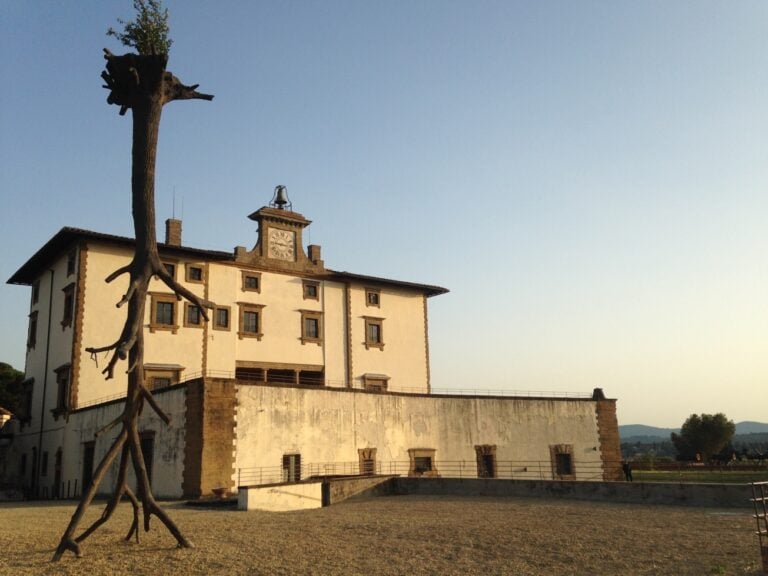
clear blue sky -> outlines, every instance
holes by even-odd
[[[256,2],[168,0],[173,47],[168,68],[183,80],[217,96],[213,102],[176,102],[164,108],[157,170],[158,219],[170,217],[174,189],[187,245],[222,250],[255,243],[254,225],[245,216],[268,202],[276,184],[286,184],[295,209],[314,221],[310,241],[322,245],[325,264],[335,269],[441,285],[452,292],[430,300],[431,366],[434,387],[587,392],[598,386],[619,400],[619,422],[677,426],[691,413],[723,412],[736,421],[768,418],[768,2],[408,1],[286,1]],[[130,236],[130,120],[107,103],[101,86],[102,48],[123,49],[104,33],[120,17],[133,17],[131,0],[62,2],[6,0],[0,4],[0,246],[0,278],[4,281],[63,225]],[[23,369],[29,296],[28,288],[0,285],[0,360]]]

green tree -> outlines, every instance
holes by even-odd
[[[705,461],[725,448],[730,442],[735,433],[735,424],[722,413],[712,414],[692,414],[684,423],[679,434],[671,433],[671,439],[678,453],[678,460],[695,460],[697,453]]]
[[[18,414],[22,404],[23,395],[22,382],[25,375],[8,364],[0,362],[0,406],[15,414]]]
[[[124,31],[120,32],[111,27],[107,30],[107,35],[115,37],[126,46],[136,49],[139,55],[151,55],[168,54],[173,41],[169,38],[168,11],[162,8],[161,0],[134,0],[134,7],[137,13],[135,21],[128,21],[118,18],[118,22],[124,26]]]

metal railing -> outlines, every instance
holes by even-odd
[[[763,572],[768,574],[768,482],[751,482],[752,496],[751,500],[754,507],[754,516],[757,525],[757,529],[756,533],[758,537],[762,561]]]
[[[366,389],[365,383],[361,380],[348,381],[309,377],[300,377],[299,384],[308,388],[317,387],[323,387],[333,389],[350,389],[384,394],[391,393],[442,395],[465,397],[492,397],[496,396],[507,397],[534,398],[591,399],[592,393],[586,393],[555,391],[521,390],[494,388],[431,388],[388,385],[386,390],[381,391]],[[186,374],[178,384],[183,384],[203,378],[217,378],[237,380],[239,384],[248,385],[295,384],[295,378],[282,375],[269,376],[269,380],[265,382],[259,378],[236,375],[233,371],[215,370],[207,370]],[[75,409],[80,409],[108,402],[125,398],[126,392],[101,397],[84,402],[79,402]]]
[[[492,470],[480,470],[477,461],[472,460],[464,461],[435,461],[430,469],[417,471],[413,469],[410,461],[381,461],[371,462],[364,465],[357,461],[347,462],[325,462],[302,464],[299,472],[291,481],[338,476],[392,475],[411,476],[436,476],[448,478],[486,478],[528,480],[561,480],[602,481],[609,470],[620,470],[621,463],[583,462],[574,462],[569,473],[557,474],[551,461],[496,461]],[[253,486],[289,482],[288,470],[279,465],[269,467],[248,467],[238,468],[236,472],[236,481],[238,486]]]

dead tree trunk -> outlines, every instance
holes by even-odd
[[[144,349],[143,327],[148,286],[153,275],[160,278],[174,293],[178,299],[185,298],[197,306],[207,322],[206,308],[212,308],[212,304],[196,296],[175,281],[161,263],[157,248],[154,197],[155,163],[162,106],[174,100],[193,99],[211,100],[213,96],[196,92],[197,85],[185,86],[166,69],[167,55],[131,55],[115,56],[105,49],[106,71],[101,74],[110,92],[107,102],[121,106],[121,115],[131,108],[133,119],[132,178],[132,208],[136,243],[134,256],[130,264],[113,272],[105,281],[110,282],[125,274],[129,277],[126,293],[117,306],[128,304],[126,319],[119,338],[111,345],[86,349],[93,355],[106,351],[111,355],[103,374],[110,379],[119,360],[128,360],[128,388],[123,414],[96,433],[97,437],[119,425],[121,430],[97,468],[90,485],[85,487],[81,500],[53,556],[53,561],[58,561],[67,549],[81,557],[80,543],[109,519],[124,494],[134,505],[134,519],[126,539],[139,536],[139,504],[143,513],[144,530],[149,531],[151,515],[157,516],[175,538],[180,548],[193,546],[154,499],[141,449],[138,421],[145,402],[169,425],[170,420],[157,404],[145,384],[143,367]],[[101,517],[76,538],[75,533],[85,512],[118,454],[120,458],[117,481],[112,495]],[[129,461],[133,468],[137,489],[135,495],[126,482]]]

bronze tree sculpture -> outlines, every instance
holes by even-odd
[[[117,306],[127,305],[127,314],[121,333],[115,342],[106,346],[86,349],[93,355],[104,351],[111,355],[104,371],[106,379],[112,378],[118,361],[128,360],[128,388],[123,412],[120,416],[97,432],[97,437],[120,425],[119,432],[93,474],[92,482],[83,488],[82,498],[53,556],[55,562],[68,550],[81,557],[80,544],[110,518],[124,495],[133,505],[134,515],[126,540],[139,537],[139,516],[142,511],[144,529],[148,531],[152,514],[160,519],[182,548],[193,546],[155,499],[152,493],[140,441],[137,422],[146,402],[167,425],[171,421],[158,405],[146,385],[143,368],[144,358],[143,328],[148,287],[151,279],[156,276],[169,287],[180,301],[183,297],[198,307],[206,321],[211,303],[198,297],[175,281],[161,263],[157,248],[154,199],[155,164],[161,112],[164,105],[175,100],[199,99],[212,100],[214,96],[196,92],[197,85],[187,86],[166,69],[170,41],[167,37],[167,12],[161,9],[159,0],[133,0],[138,13],[136,22],[125,23],[125,33],[107,32],[140,52],[117,56],[105,49],[106,69],[101,75],[109,92],[108,103],[120,106],[120,115],[131,110],[133,122],[132,171],[132,207],[135,235],[135,251],[131,262],[108,276],[105,281],[111,282],[124,275],[128,275],[128,288]],[[106,474],[118,455],[120,456],[116,484],[101,517],[76,537],[75,532]],[[135,494],[127,482],[129,462],[134,470],[137,488]]]

